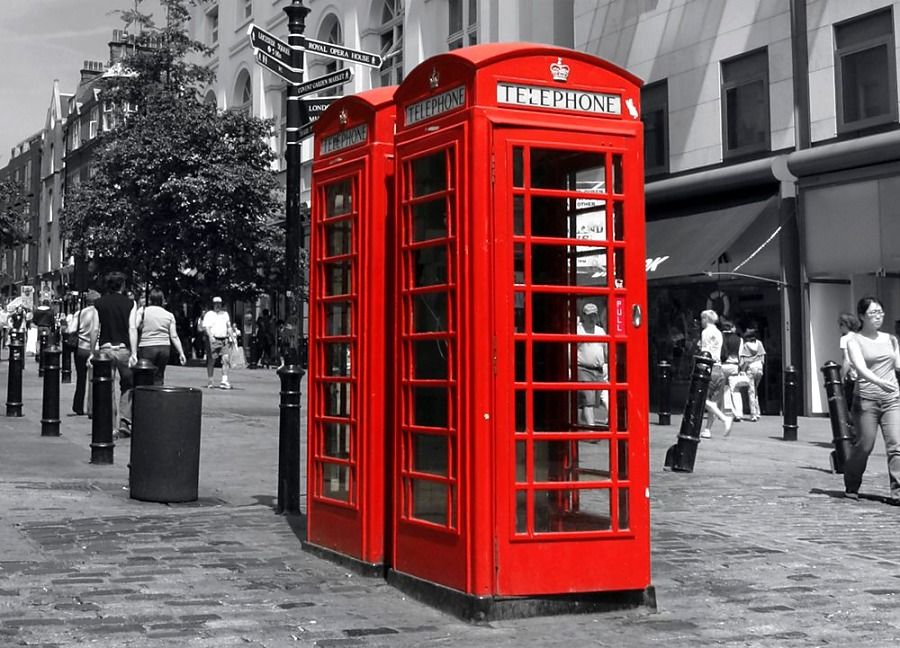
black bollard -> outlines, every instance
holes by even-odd
[[[63,335],[61,342],[61,382],[67,384],[72,383],[72,356],[74,352],[73,347],[69,344],[67,335]]]
[[[279,429],[279,459],[277,505],[276,512],[280,514],[300,514],[300,409],[301,397],[300,384],[305,372],[301,367],[295,364],[291,364],[284,367],[277,372],[281,381],[280,424]]]
[[[145,359],[139,359],[136,365],[132,367],[133,383],[134,387],[141,386],[153,386],[156,372],[156,367],[151,360]]]
[[[671,425],[670,403],[671,383],[671,366],[667,361],[663,360],[658,365],[658,425]]]
[[[44,365],[43,363],[44,359],[43,352],[49,345],[49,330],[45,328],[40,328],[38,336],[38,345],[36,357],[36,361],[38,364],[38,373],[39,377],[43,377],[44,373]]]
[[[788,441],[797,441],[798,436],[797,432],[798,428],[797,421],[798,404],[797,395],[798,388],[797,379],[797,371],[793,366],[789,366],[784,370],[783,425],[783,440]]]
[[[6,417],[23,417],[22,406],[22,374],[24,367],[25,345],[24,334],[20,331],[10,331],[8,346],[9,352],[7,397],[6,406]]]
[[[60,410],[59,406],[60,390],[60,358],[61,352],[58,346],[51,345],[44,349],[42,363],[44,369],[43,382],[42,416],[41,421],[41,436],[50,436],[55,437],[60,436]]]
[[[104,355],[92,359],[93,374],[92,419],[91,464],[112,464],[114,446],[112,420],[113,415],[112,406],[113,391],[112,360]]]
[[[830,454],[830,461],[832,472],[840,474],[844,473],[844,465],[849,454],[854,439],[847,404],[844,393],[840,367],[836,362],[828,361],[821,368],[824,378],[825,388],[828,401],[830,418],[834,449]]]
[[[708,353],[704,353],[694,357],[694,366],[687,400],[676,444],[668,449],[665,460],[665,468],[677,472],[693,472],[703,419],[711,374],[714,361]]]

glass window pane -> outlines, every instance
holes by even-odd
[[[518,291],[514,293],[514,322],[515,332],[521,333],[526,331],[525,293]]]
[[[347,417],[350,415],[350,401],[351,387],[350,383],[323,383],[324,401],[324,413],[326,416]]]
[[[413,471],[444,476],[448,476],[448,437],[425,434],[413,434]]]
[[[620,390],[616,392],[617,424],[617,432],[628,432],[628,391]]]
[[[608,381],[606,366],[607,358],[607,342],[562,343],[554,342],[534,342],[534,351],[532,356],[533,370],[532,382],[604,382]],[[604,335],[599,328],[594,328],[598,335]]]
[[[835,26],[835,38],[837,47],[842,48],[862,43],[871,39],[891,35],[893,30],[890,10],[876,12]]]
[[[447,203],[444,197],[415,205],[413,209],[413,241],[424,241],[448,236],[447,219]]]
[[[623,192],[623,159],[622,155],[617,153],[612,155],[612,177],[613,193],[621,195]]]
[[[524,212],[525,208],[524,196],[518,195],[513,196],[513,217],[514,235],[521,236],[525,235],[525,225],[524,227],[525,216]]]
[[[414,286],[419,287],[443,284],[447,283],[448,269],[447,251],[445,246],[441,245],[417,249],[413,251],[414,275]]]
[[[520,341],[515,343],[515,382],[524,382],[527,378],[527,366],[526,343]]]
[[[531,260],[532,274],[531,283],[535,285],[582,286],[605,287],[607,283],[607,249],[602,247],[546,245],[533,244],[532,248]]]
[[[616,441],[617,449],[617,475],[618,479],[623,480],[629,479],[629,454],[628,450],[629,446],[627,439],[620,439]]]
[[[516,451],[516,482],[521,483],[525,483],[527,480],[527,467],[526,463],[527,449],[527,445],[525,441],[519,441],[515,443]]]
[[[618,517],[619,515],[618,525],[619,529],[630,529],[630,509],[629,488],[623,488],[618,491]]]
[[[525,391],[517,390],[515,393],[515,428],[516,432],[526,432],[526,426],[527,396]]]
[[[415,425],[429,427],[446,428],[448,424],[447,389],[442,387],[413,387],[413,401],[414,409],[413,420]]]
[[[621,383],[627,382],[627,347],[625,343],[616,343],[616,360],[615,381]]]
[[[595,324],[607,332],[607,304],[608,298],[604,295],[598,295],[587,298],[564,294],[534,292],[532,296],[532,331],[538,333],[577,334],[577,326],[583,314],[583,304],[592,303],[597,309],[597,318]]]
[[[524,187],[524,152],[522,147],[513,147],[513,187]]]
[[[342,336],[351,334],[351,306],[350,302],[331,302],[324,305],[326,323],[325,330],[325,335],[330,336]]]
[[[414,479],[412,483],[413,497],[413,507],[412,516],[418,519],[442,525],[448,525],[447,510],[448,488],[446,484],[426,480]]]
[[[325,268],[325,294],[328,296],[349,294],[351,291],[351,263],[348,261],[324,264]]]
[[[418,294],[413,297],[414,305],[414,332],[441,332],[449,330],[448,321],[448,298],[447,293],[441,292]]]
[[[350,428],[349,424],[339,423],[323,422],[323,454],[330,457],[344,459],[349,459]]]
[[[598,481],[608,481],[610,477],[610,441],[606,439],[595,440],[551,441],[535,441],[533,447],[533,478],[535,482],[549,482],[570,481],[575,482]]]
[[[615,279],[615,288],[624,288],[626,284],[625,281],[625,250],[620,248],[615,250],[614,257]]]
[[[462,30],[463,22],[463,9],[462,0],[448,0],[448,6],[449,22],[448,33],[453,34]]]
[[[531,187],[576,191],[605,192],[605,163],[604,154],[600,153],[533,148],[530,154]]]
[[[889,59],[887,45],[882,45],[877,47],[841,56],[843,95],[844,121],[851,122],[890,114],[892,101],[888,79]]]
[[[522,490],[516,492],[516,533],[527,533],[527,491],[520,491]]]
[[[752,146],[765,146],[768,135],[768,109],[766,99],[767,88],[765,82],[761,79],[728,89],[726,93],[727,117],[728,149],[732,150]]]
[[[534,491],[534,533],[571,532],[583,532],[609,530],[611,526],[610,490],[606,489],[581,489],[573,490]]]
[[[326,187],[326,218],[349,213],[352,211],[352,183],[350,179],[347,179],[331,184]]]
[[[352,252],[351,243],[351,220],[343,220],[332,223],[325,224],[326,255],[329,257],[349,254]]]
[[[448,344],[446,340],[423,340],[413,342],[414,362],[414,369],[413,374],[416,379],[448,379]]]
[[[606,221],[606,204],[604,200],[540,197],[534,196],[531,201],[531,234],[534,236],[560,238],[569,238],[596,241],[607,240]]]
[[[533,390],[532,395],[532,416],[534,432],[558,432],[585,431],[576,425],[576,404],[577,392],[571,391],[545,390]]]
[[[446,153],[442,151],[412,161],[412,169],[413,197],[426,195],[448,189],[447,176]]]
[[[325,358],[324,375],[329,376],[351,376],[351,346],[349,343],[325,344]]]
[[[513,258],[514,264],[514,269],[513,283],[517,285],[524,285],[526,281],[525,244],[516,243],[514,246],[514,254]]]
[[[326,497],[343,501],[349,501],[349,487],[350,471],[348,466],[328,463],[323,463],[322,468],[323,474],[322,495]]]
[[[613,205],[613,237],[615,241],[624,241],[625,235],[624,206],[622,202],[615,202]]]

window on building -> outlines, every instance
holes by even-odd
[[[452,50],[477,44],[478,8],[478,0],[449,0],[448,5],[449,15],[448,38],[448,49]]]
[[[234,110],[250,115],[252,111],[252,101],[253,97],[252,90],[252,86],[250,76],[247,70],[242,70],[238,76],[235,86],[234,101]]]
[[[112,101],[103,101],[102,108],[103,112],[102,117],[102,130],[105,132],[112,130],[116,127],[117,120],[116,117],[115,107]]]
[[[666,173],[669,171],[668,112],[668,88],[666,79],[655,83],[645,85],[641,92],[641,100],[642,120],[644,124],[644,146],[645,174],[648,176]]]
[[[845,132],[897,121],[898,117],[896,68],[892,10],[887,8],[835,25],[835,71],[838,132]]]
[[[99,106],[93,106],[90,111],[89,134],[89,139],[93,139],[97,136],[98,132],[99,116]]]
[[[81,146],[81,125],[80,120],[76,118],[70,125],[69,138],[69,150],[73,151],[77,149]]]
[[[404,5],[403,0],[383,0],[381,16],[381,24],[379,28],[380,46],[380,53],[384,60],[381,68],[378,72],[378,84],[384,86],[398,84],[403,80],[403,31]]]
[[[30,192],[32,180],[32,163],[29,159],[24,168],[24,187],[26,192]]]
[[[47,223],[52,223],[54,215],[53,194],[53,190],[48,188],[47,199],[48,197],[47,219]]]
[[[210,46],[218,45],[219,35],[219,19],[218,6],[215,6],[206,13],[206,20],[207,40]]]
[[[317,37],[320,40],[329,43],[342,45],[343,41],[342,28],[339,20],[335,14],[329,14],[323,21]],[[340,61],[324,57],[317,57],[312,64],[314,66],[315,72],[312,77],[329,74],[336,72],[344,66]],[[340,96],[343,92],[341,86],[335,86],[319,93],[319,96]]]
[[[51,174],[55,172],[55,146],[52,142],[50,145],[49,166],[49,173]]]
[[[768,64],[767,48],[759,50],[722,62],[723,150],[726,158],[762,151],[770,150],[770,136]]]
[[[247,20],[251,18],[253,14],[253,0],[240,0],[238,4],[238,9],[239,13],[238,18],[238,23],[242,23]]]

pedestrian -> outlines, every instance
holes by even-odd
[[[895,371],[900,368],[900,350],[897,339],[894,335],[880,331],[884,317],[883,303],[876,297],[868,296],[858,300],[857,311],[861,324],[860,330],[848,340],[847,347],[851,362],[857,374],[852,414],[854,422],[855,437],[844,467],[845,496],[852,499],[859,499],[858,492],[869,456],[873,449],[878,428],[880,427],[885,445],[888,467],[891,504],[900,505],[900,391]]]
[[[203,327],[209,341],[207,351],[207,364],[208,388],[214,388],[214,366],[217,358],[221,360],[222,377],[219,385],[220,389],[233,389],[228,379],[228,371],[230,367],[230,350],[233,337],[233,333],[229,314],[223,310],[222,297],[215,296],[212,301],[212,309],[203,316]]]
[[[72,409],[74,415],[84,415],[86,411],[90,415],[92,411],[92,392],[91,377],[88,365],[88,360],[91,354],[91,336],[99,331],[99,325],[95,303],[100,297],[98,291],[90,290],[85,294],[85,307],[71,314],[67,329],[77,335],[77,341],[74,356],[74,361],[76,373],[76,383]],[[87,408],[85,408],[85,397],[87,397]]]
[[[100,353],[111,359],[114,382],[118,387],[120,395],[117,412],[113,398],[113,424],[115,429],[118,414],[117,436],[121,438],[131,436],[133,381],[131,365],[130,330],[135,317],[136,303],[124,294],[125,276],[122,272],[111,272],[106,277],[106,293],[95,302],[99,326],[97,332],[91,333],[91,356],[89,362]]]
[[[255,337],[256,347],[257,366],[262,366],[269,369],[273,363],[272,353],[274,342],[273,322],[269,309],[263,309],[262,314],[256,319],[256,333]]]
[[[839,347],[842,358],[842,387],[848,411],[852,411],[854,396],[856,376],[856,372],[851,362],[847,346],[848,342],[860,328],[860,321],[858,317],[851,313],[844,312],[839,316],[838,321],[839,328],[841,335],[839,342]]]
[[[577,355],[577,373],[579,382],[608,382],[607,347],[606,343],[590,341],[578,342]],[[608,414],[608,393],[604,390],[579,390],[577,397],[580,416],[580,424],[592,427],[598,423],[595,415],[596,409],[602,405]],[[593,303],[589,302],[584,304],[581,317],[577,325],[577,335],[582,336],[605,336],[606,332],[600,324],[600,316],[598,306]]]
[[[9,314],[5,305],[0,310],[0,352],[6,346],[7,332],[9,325]]]
[[[149,292],[147,305],[138,310],[131,333],[132,364],[136,364],[138,358],[150,360],[155,366],[154,385],[163,385],[172,345],[177,350],[179,363],[185,365],[186,357],[177,330],[175,315],[163,307],[164,293],[158,288],[154,288]]]
[[[711,438],[711,430],[715,417],[723,422],[726,436],[730,433],[734,418],[725,414],[720,407],[724,393],[725,379],[721,361],[721,356],[723,344],[723,336],[717,326],[718,316],[714,310],[709,309],[701,312],[701,332],[700,351],[709,353],[713,361],[707,397],[705,404],[707,415],[707,422],[700,434],[700,438]]]
[[[735,330],[733,323],[723,317],[722,326],[723,345],[721,353],[722,371],[725,379],[724,396],[725,409],[731,410],[734,421],[741,421],[743,412],[742,401],[739,392],[736,394],[737,379],[740,372],[740,356],[742,340]]]
[[[763,343],[757,336],[757,331],[753,326],[745,331],[740,353],[740,371],[748,376],[748,396],[751,422],[757,422],[761,414],[758,397],[759,387],[764,370],[766,353]]]

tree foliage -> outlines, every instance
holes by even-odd
[[[0,251],[18,246],[28,240],[26,205],[27,200],[21,185],[10,178],[0,180]]]
[[[157,27],[149,16],[139,13],[141,0],[136,0],[134,9],[120,12],[129,30],[141,29],[115,77],[110,77],[100,96],[119,108],[130,107],[133,111],[123,112],[117,128],[104,135],[96,151],[93,176],[67,197],[63,218],[75,254],[119,261],[139,281],[147,281],[169,292],[226,292],[243,299],[274,288],[272,268],[280,267],[284,251],[283,230],[270,224],[280,213],[276,177],[270,166],[274,157],[266,141],[272,136],[272,123],[237,112],[223,112],[198,100],[198,92],[210,78],[210,70],[190,61],[207,52],[205,46],[190,39],[185,26],[189,16],[185,0],[161,0],[167,12],[166,26]]]

